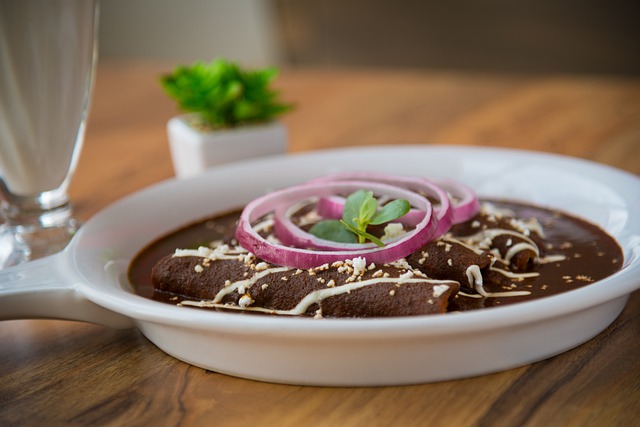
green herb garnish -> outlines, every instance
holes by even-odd
[[[243,69],[235,63],[222,59],[217,59],[209,63],[197,62],[190,66],[178,66],[172,74],[161,76],[161,85],[167,94],[177,101],[179,108],[186,112],[198,113],[203,125],[213,129],[233,127],[241,125],[271,121],[277,116],[290,110],[293,106],[279,102],[277,92],[269,87],[277,74],[277,69],[272,67],[262,69],[250,70]]]
[[[384,243],[377,237],[367,232],[367,226],[372,225],[379,225],[401,217],[409,212],[411,207],[408,201],[403,199],[394,200],[377,209],[379,204],[372,191],[358,190],[347,197],[344,207],[341,220],[329,220],[321,221],[314,225],[309,232],[319,238],[344,243],[364,243],[369,240],[382,247]]]

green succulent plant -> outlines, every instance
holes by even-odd
[[[211,129],[226,128],[271,121],[278,116],[292,109],[292,105],[280,101],[278,92],[271,88],[271,84],[279,71],[274,67],[250,70],[244,69],[237,64],[224,59],[217,59],[207,63],[199,61],[189,66],[178,66],[172,73],[161,77],[161,84],[166,93],[175,100],[182,111],[197,114],[199,121],[198,125]]]

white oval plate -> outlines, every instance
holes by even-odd
[[[640,287],[640,179],[634,175],[587,161],[554,155],[514,150],[454,146],[392,146],[323,151],[273,157],[221,166],[189,180],[169,180],[141,191],[108,207],[85,224],[65,252],[0,272],[0,319],[44,317],[76,319],[120,327],[136,327],[157,346],[174,357],[203,368],[240,377],[280,383],[333,386],[373,386],[411,384],[461,378],[505,370],[547,358],[574,347],[597,335],[620,314],[631,292]],[[616,238],[624,250],[625,260],[623,269],[607,279],[574,291],[539,300],[472,312],[385,319],[321,319],[248,316],[171,306],[146,299],[134,294],[125,274],[130,261],[147,243],[183,225],[221,211],[239,207],[267,191],[297,183],[332,172],[349,170],[368,170],[457,179],[473,187],[481,196],[510,198],[567,211],[597,224]]]

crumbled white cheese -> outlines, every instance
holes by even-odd
[[[251,305],[254,301],[249,294],[245,294],[240,298],[238,303],[240,307],[245,308]]]
[[[395,238],[404,235],[405,231],[402,223],[388,223],[384,228],[384,233],[381,239],[383,240]]]
[[[437,298],[439,297],[446,292],[449,288],[449,286],[447,285],[435,285],[433,288],[433,296]]]
[[[328,270],[330,267],[328,263],[326,263],[317,267],[313,268],[313,272],[314,270],[315,272]]]
[[[367,266],[366,263],[366,259],[362,257],[359,257],[352,259],[352,263],[354,271],[353,275],[359,275],[363,274],[366,270]]]
[[[255,269],[258,271],[263,271],[267,269],[268,268],[268,264],[265,262],[261,262],[257,264],[256,263]]]

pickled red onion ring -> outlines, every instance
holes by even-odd
[[[440,206],[434,208],[439,225],[435,238],[442,237],[454,223],[455,210],[446,191],[430,180],[420,177],[413,177],[374,172],[342,172],[315,179],[310,182],[345,181],[358,180],[384,183],[420,192],[426,196],[437,198]],[[318,211],[321,216],[336,219],[341,217],[345,199],[337,196],[322,197],[318,202]],[[397,221],[406,225],[415,226],[424,217],[424,211],[413,209]],[[453,188],[455,183],[446,181],[447,186]]]
[[[432,181],[456,199],[452,202],[453,208],[453,224],[458,224],[469,220],[479,213],[481,206],[480,202],[475,192],[469,187],[459,182],[442,178],[433,178]]]
[[[247,204],[241,214],[236,231],[236,238],[241,246],[261,259],[274,264],[303,269],[313,268],[328,263],[361,257],[365,258],[368,263],[383,264],[399,260],[416,251],[434,238],[438,225],[432,206],[428,199],[414,192],[398,187],[381,183],[361,181],[330,181],[322,182],[308,183],[275,191],[254,200]],[[307,239],[311,246],[323,246],[325,250],[312,249],[293,247],[269,241],[252,228],[252,224],[267,213],[274,212],[283,216],[283,208],[311,197],[327,197],[340,192],[349,193],[362,189],[396,198],[404,198],[415,208],[423,211],[423,217],[413,230],[381,247],[373,245],[346,244],[328,241],[314,237],[286,221],[280,220],[281,231],[295,233],[295,239]]]

